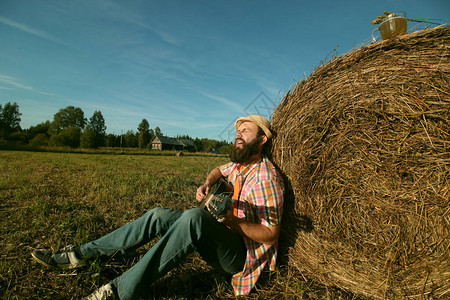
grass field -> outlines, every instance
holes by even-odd
[[[76,271],[64,271],[47,269],[32,261],[30,254],[34,248],[58,248],[67,244],[81,244],[97,238],[135,219],[151,208],[159,206],[182,210],[198,206],[194,195],[198,186],[202,184],[210,170],[228,160],[227,156],[195,155],[196,156],[108,154],[84,153],[58,153],[15,151],[0,151],[0,293],[4,299],[79,299],[124,272],[137,261],[151,245],[142,248],[129,256],[93,261],[88,268]],[[183,264],[149,287],[148,299],[200,299],[235,298],[229,279],[213,271],[196,255],[191,255]],[[276,272],[267,275],[260,280],[255,291],[247,298],[252,299],[337,299],[350,299],[355,298],[341,291],[330,290],[307,281],[290,267],[281,265]]]

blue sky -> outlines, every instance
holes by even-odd
[[[449,19],[450,0],[381,0],[373,1],[357,0],[239,1],[123,0],[0,0],[0,104],[17,102],[22,114],[21,127],[26,128],[53,119],[53,114],[70,105],[81,108],[89,119],[95,110],[100,110],[105,118],[108,133],[119,133],[137,129],[143,118],[148,119],[151,128],[160,127],[164,135],[188,134],[192,137],[220,139],[230,139],[233,134],[232,124],[237,117],[258,113],[268,117],[293,84],[308,76],[323,61],[335,55],[343,54],[369,42],[374,26],[369,22],[384,11],[405,11],[409,18]],[[409,28],[417,24],[409,23]]]

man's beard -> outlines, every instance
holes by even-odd
[[[235,143],[232,148],[230,155],[230,160],[235,163],[240,163],[240,164],[244,163],[249,162],[250,158],[259,153],[260,150],[259,145],[263,137],[259,136],[255,139],[255,140],[248,143],[247,143],[242,139],[236,139]],[[239,140],[244,141],[242,148],[237,148],[236,145],[236,141]]]

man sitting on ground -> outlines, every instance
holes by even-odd
[[[164,208],[154,208],[138,219],[98,239],[81,246],[70,245],[54,253],[41,250],[33,250],[32,257],[38,262],[51,267],[68,268],[84,267],[88,259],[103,255],[110,256],[117,252],[127,253],[147,243],[156,236],[161,236],[160,240],[145,254],[139,262],[127,271],[90,295],[87,299],[104,299],[108,298],[135,299],[144,294],[149,285],[164,275],[184,260],[188,254],[196,252],[215,270],[232,276],[232,285],[236,295],[248,295],[266,266],[272,271],[275,267],[283,204],[283,196],[284,188],[282,179],[274,166],[262,151],[272,136],[269,121],[262,116],[252,115],[237,120],[235,124],[236,134],[235,143],[230,155],[231,162],[214,169],[209,173],[204,184],[197,189],[196,199],[201,202],[210,191],[212,185],[222,177],[227,178],[229,183],[233,185],[233,206],[219,223],[206,209],[196,208],[183,212]]]

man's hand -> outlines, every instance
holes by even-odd
[[[208,175],[206,180],[204,184],[197,189],[196,198],[199,202],[203,201],[208,193],[209,193],[211,187],[219,178],[223,176],[220,170],[220,167],[217,167],[211,171]]]
[[[206,196],[209,192],[211,187],[207,184],[205,184],[201,186],[197,189],[196,197],[197,201],[201,202],[202,201],[204,200]]]

